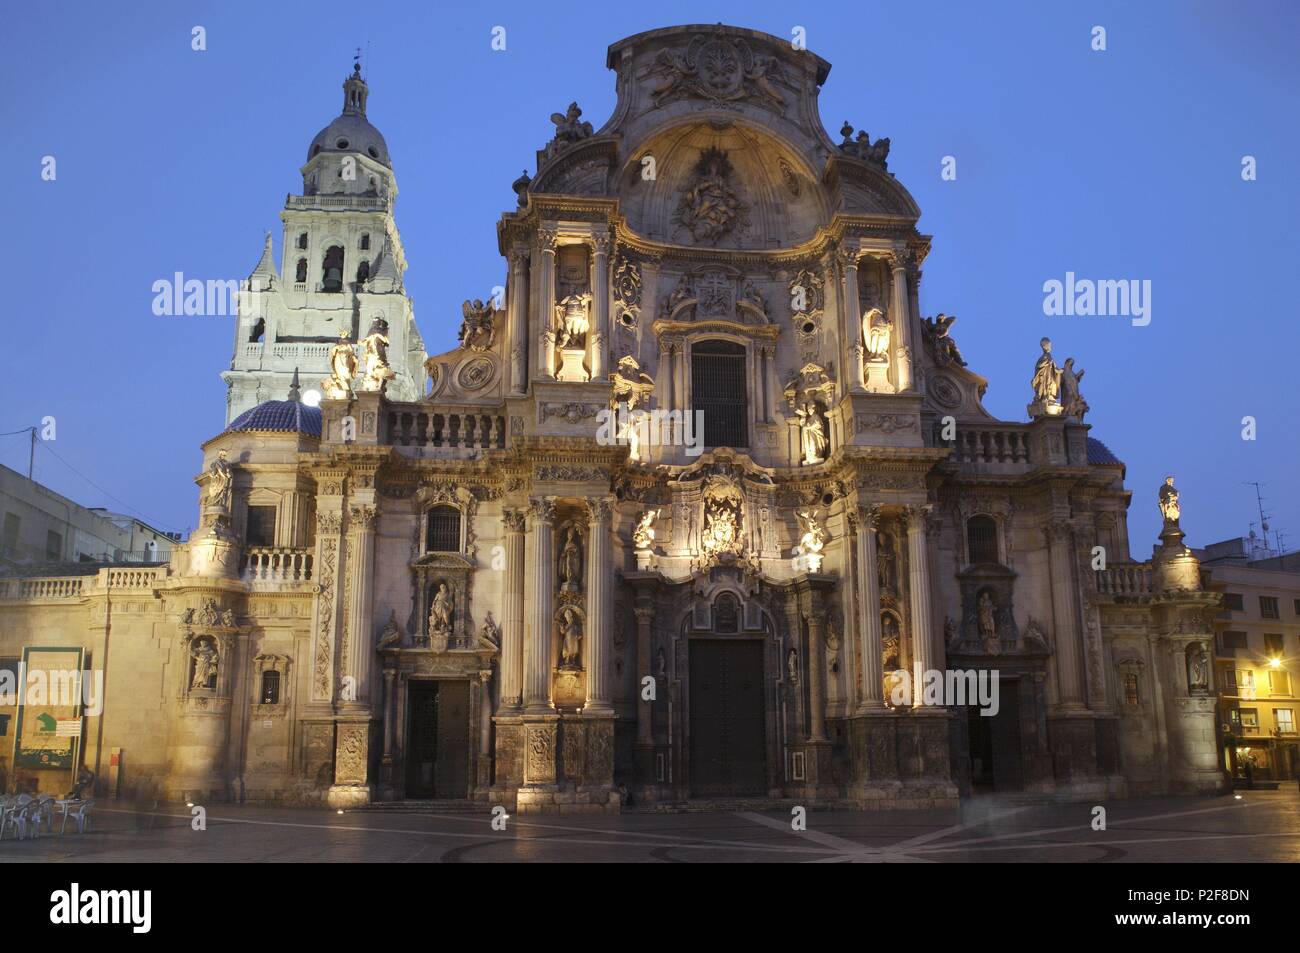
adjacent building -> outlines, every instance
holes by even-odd
[[[505,299],[465,301],[459,346],[425,359],[400,281],[405,265],[391,216],[392,166],[382,138],[365,117],[367,85],[356,71],[345,81],[345,112],[310,144],[302,196],[289,199],[280,268],[269,246],[244,290],[263,291],[258,310],[241,314],[227,427],[203,443],[199,531],[161,568],[74,584],[55,576],[22,580],[0,594],[0,653],[14,657],[37,642],[77,651],[107,672],[104,715],[85,718],[83,760],[99,768],[117,747],[123,790],[179,796],[358,805],[380,800],[448,798],[534,811],[612,811],[628,804],[724,803],[736,798],[861,807],[944,806],[982,790],[1094,797],[1221,790],[1211,658],[1217,602],[1184,540],[1173,479],[1158,490],[1165,525],[1153,560],[1130,557],[1124,464],[1091,431],[1072,359],[1058,365],[1048,340],[1026,342],[1027,419],[997,420],[982,404],[988,382],[961,356],[949,316],[921,314],[922,267],[931,246],[914,199],[888,169],[889,140],[823,129],[817,100],[831,65],[781,38],[723,25],[651,30],[608,48],[619,101],[598,129],[571,103],[497,226]],[[44,783],[20,738],[13,761],[21,784]],[[997,689],[995,707],[954,695],[960,685]]]

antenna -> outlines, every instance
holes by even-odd
[[[1263,503],[1264,499],[1261,489],[1264,484],[1257,481],[1243,481],[1245,485],[1254,486],[1257,498],[1257,505],[1260,519],[1261,537],[1266,555],[1269,549],[1268,542],[1268,535],[1270,528],[1268,521],[1268,515],[1264,512]],[[1278,543],[1280,554],[1281,548],[1281,536],[1275,533]]]

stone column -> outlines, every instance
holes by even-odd
[[[526,714],[550,714],[551,648],[555,562],[553,527],[555,515],[553,498],[531,500],[529,512],[533,579],[530,633],[524,648],[525,679],[523,700]]]
[[[675,389],[674,400],[674,409],[680,409],[684,418],[686,414],[690,412],[690,405],[687,400],[687,386],[686,375],[687,371],[685,354],[686,346],[682,339],[674,339],[673,344],[674,357],[673,384]]]
[[[395,730],[394,687],[396,672],[392,669],[386,668],[383,673],[383,726],[382,753],[385,760],[391,759]]]
[[[803,615],[808,627],[809,641],[808,678],[810,711],[809,720],[809,742],[827,742],[826,725],[826,670],[825,647],[825,614],[821,599],[817,593],[812,593],[809,602],[809,607]]]
[[[348,574],[352,579],[351,612],[345,623],[346,644],[341,675],[352,678],[350,699],[341,695],[340,701],[367,707],[370,697],[370,683],[371,665],[375,652],[372,619],[372,603],[374,587],[372,583],[374,542],[377,513],[374,505],[353,505],[350,510],[351,531],[347,557],[353,564]],[[348,683],[343,682],[342,691],[347,691]]]
[[[862,622],[862,692],[857,705],[859,712],[881,709],[885,706],[883,700],[882,640],[879,586],[877,566],[876,535],[880,512],[878,506],[860,507],[857,544],[859,563],[858,591],[860,600],[859,611]]]
[[[892,275],[891,311],[895,361],[897,366],[897,384],[900,392],[913,390],[913,357],[916,351],[912,336],[912,323],[909,317],[909,302],[907,286],[907,272],[910,259],[905,249],[896,249],[890,256]]]
[[[592,247],[591,284],[593,299],[593,314],[591,324],[591,372],[593,380],[603,380],[606,373],[606,353],[609,330],[609,273],[608,256],[610,241],[608,237],[598,236],[593,239]]]
[[[515,713],[521,706],[524,650],[524,601],[525,579],[524,541],[526,512],[515,509],[506,509],[503,514],[506,530],[506,576],[500,681],[502,713]]]
[[[912,707],[922,707],[921,679],[931,667],[931,592],[930,585],[926,520],[929,504],[908,506],[906,510],[908,537],[909,573],[909,603],[912,627],[911,636],[913,671]]]
[[[849,385],[852,390],[865,390],[863,361],[865,357],[865,349],[863,337],[858,278],[859,254],[856,250],[840,249],[839,258],[843,272],[843,295],[844,333],[850,357]]]
[[[541,337],[539,376],[544,379],[555,377],[555,339],[553,330],[555,298],[555,277],[557,238],[554,228],[543,228],[538,231],[541,264],[535,266],[533,280],[537,282],[539,315],[538,330]]]
[[[637,639],[636,643],[637,663],[636,676],[637,706],[637,731],[636,744],[641,747],[653,747],[652,702],[644,697],[643,679],[649,676],[653,677],[651,654],[652,632],[652,623],[655,615],[653,606],[639,599],[634,611],[637,623]]]
[[[527,385],[527,296],[528,252],[522,248],[514,248],[510,254],[510,269],[507,308],[507,317],[509,340],[510,394],[515,395],[524,395]]]
[[[1054,658],[1057,672],[1059,709],[1082,710],[1084,697],[1081,658],[1081,640],[1076,609],[1077,601],[1074,583],[1076,574],[1072,550],[1072,528],[1066,520],[1056,520],[1045,526],[1044,532],[1049,551],[1050,578],[1054,629]]]
[[[339,494],[343,479],[331,473],[329,479],[322,478],[318,480],[322,488],[318,500],[314,580],[321,589],[315,600],[313,619],[313,655],[310,698],[312,702],[328,707],[334,699],[336,662],[335,656],[342,604],[341,591],[342,571],[341,560],[345,555],[344,539],[341,535],[342,519],[342,498]]]
[[[588,609],[585,654],[587,690],[584,713],[612,713],[607,673],[612,609],[611,584],[613,569],[609,536],[612,510],[611,500],[605,498],[587,500],[589,511],[589,540],[587,558],[587,591]]]

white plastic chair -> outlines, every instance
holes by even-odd
[[[10,806],[3,812],[3,818],[0,822],[0,840],[2,840],[6,831],[12,829],[19,840],[26,839],[29,823],[30,812],[32,806],[30,802]]]
[[[54,796],[46,794],[37,795],[33,820],[38,831],[42,821],[44,821],[47,833],[52,834],[53,824]]]
[[[76,821],[78,834],[83,833],[90,829],[91,823],[89,812],[94,802],[93,798],[69,804],[64,815],[60,833],[65,831],[68,818],[72,816]]]

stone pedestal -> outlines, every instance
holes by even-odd
[[[372,792],[369,775],[370,747],[370,725],[368,721],[341,722],[336,725],[335,746],[335,772],[334,783],[328,791],[326,801],[331,808],[346,809],[371,804]]]
[[[894,387],[888,379],[889,367],[888,362],[878,361],[869,361],[864,365],[865,371],[864,388],[871,393],[894,393]]]
[[[562,382],[587,382],[591,376],[587,371],[584,365],[585,350],[578,348],[563,348],[561,352],[561,365],[556,375],[556,379]]]

